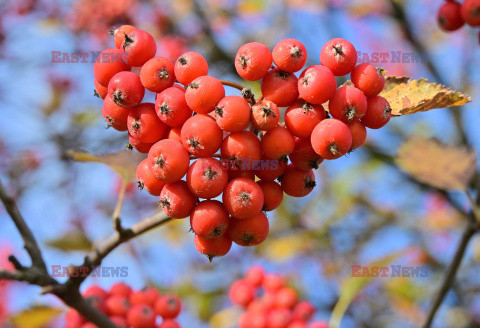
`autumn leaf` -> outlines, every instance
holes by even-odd
[[[284,262],[293,257],[305,247],[309,241],[309,236],[305,233],[296,232],[294,233],[276,238],[267,239],[259,248],[260,253],[264,256],[268,258],[273,261],[280,262]]]
[[[59,249],[63,251],[78,251],[82,250],[89,251],[92,247],[92,243],[90,240],[83,232],[75,230],[62,234],[62,237],[48,241],[47,240],[46,245]]]
[[[62,312],[60,309],[57,309],[39,305],[40,306],[34,306],[13,316],[11,320],[15,327],[24,327],[33,328],[42,327],[46,325]]]
[[[472,178],[476,170],[477,160],[475,152],[465,148],[446,145],[435,139],[429,139],[422,137],[410,137],[400,148],[396,160],[398,166],[419,181],[428,185],[445,190],[464,190]]]
[[[71,151],[67,151],[67,155],[73,160],[79,162],[96,162],[105,164],[117,172],[126,183],[134,182],[136,178],[136,169],[138,165],[146,156],[143,154],[126,150],[115,153],[95,155],[87,152]]]
[[[241,313],[239,308],[233,307],[229,307],[218,312],[212,316],[209,323],[211,328],[228,328],[235,327],[239,319]]]

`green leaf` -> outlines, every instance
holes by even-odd
[[[11,318],[11,322],[17,327],[39,328],[45,326],[50,322],[62,312],[60,309],[52,308],[46,306],[38,305],[19,313],[15,315]]]
[[[62,237],[48,241],[45,245],[59,249],[63,251],[78,251],[82,250],[89,251],[92,247],[92,243],[88,237],[84,233],[80,231],[71,231],[61,235]]]

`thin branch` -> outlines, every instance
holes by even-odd
[[[218,80],[224,85],[229,86],[237,89],[241,91],[246,88],[240,84],[236,82],[225,80]]]
[[[116,206],[112,216],[113,224],[114,229],[121,234],[123,233],[123,229],[120,217],[121,210],[122,208],[125,195],[127,186],[127,183],[123,180],[122,180],[120,189]]]

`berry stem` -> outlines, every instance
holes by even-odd
[[[241,91],[245,88],[245,87],[238,83],[232,81],[224,80],[218,80],[224,85],[229,86],[237,89]]]

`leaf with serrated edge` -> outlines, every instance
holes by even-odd
[[[39,305],[30,308],[17,314],[11,318],[12,323],[17,327],[21,327],[38,328],[42,327],[46,325],[62,312],[61,310],[44,306]]]
[[[141,161],[146,158],[146,155],[139,153],[126,150],[115,153],[95,155],[87,152],[75,151],[70,150],[66,154],[73,160],[79,162],[96,162],[105,164],[117,172],[126,183],[134,182],[136,178],[136,168]]]
[[[396,160],[398,166],[419,181],[428,185],[445,190],[465,190],[467,187],[476,170],[477,160],[475,152],[462,147],[457,147],[444,144],[435,139],[429,139],[422,137],[410,137],[400,148]]]

